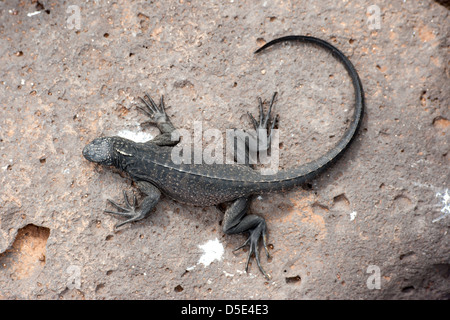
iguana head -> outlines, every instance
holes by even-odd
[[[113,142],[111,137],[103,137],[101,138],[97,138],[84,147],[82,153],[85,158],[89,161],[109,166],[114,164],[114,155]]]

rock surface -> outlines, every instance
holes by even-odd
[[[423,299],[450,299],[449,228],[450,224],[449,149],[450,124],[449,13],[448,7],[433,1],[385,1],[327,1],[303,3],[276,1],[137,1],[128,3],[104,1],[72,1],[68,4],[38,0],[0,2],[0,299]],[[280,115],[280,168],[286,168],[304,163],[326,152],[340,138],[352,113],[352,86],[343,68],[327,53],[315,47],[298,44],[281,45],[255,56],[252,52],[270,39],[291,34],[308,34],[330,41],[348,56],[360,74],[366,94],[366,109],[360,133],[342,158],[322,176],[303,187],[287,193],[255,198],[251,210],[267,218],[272,259],[261,261],[273,279],[267,282],[252,263],[249,275],[244,272],[247,252],[232,252],[246,237],[223,235],[220,224],[223,216],[218,208],[189,207],[163,197],[152,216],[114,232],[115,217],[105,214],[108,198],[122,202],[122,188],[141,197],[127,175],[86,162],[81,153],[83,146],[96,137],[121,134],[143,139],[156,134],[156,129],[139,126],[146,118],[133,107],[145,90],[156,98],[164,93],[174,125],[192,131],[195,124],[201,123],[203,130],[251,127],[245,112],[257,112],[257,96],[269,101],[274,91],[280,92],[275,111]]]

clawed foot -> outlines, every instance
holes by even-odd
[[[138,105],[137,107],[149,116],[150,120],[144,123],[154,124],[155,125],[159,123],[163,123],[168,121],[168,118],[165,111],[165,108],[163,96],[161,96],[161,98],[159,106],[158,106],[150,96],[149,94],[145,93],[145,95],[146,99],[139,97],[140,100],[144,103],[145,107],[140,106]]]
[[[145,217],[145,216],[139,209],[138,211],[136,207],[137,201],[136,196],[133,195],[133,203],[131,204],[125,191],[123,191],[125,203],[125,207],[122,206],[113,201],[114,200],[107,199],[113,206],[120,210],[121,210],[121,212],[117,211],[113,211],[105,210],[106,213],[112,214],[127,218],[128,219],[123,222],[119,223],[115,225],[114,229],[116,229],[128,223],[139,220]]]
[[[272,136],[272,132],[278,119],[278,114],[272,120],[271,114],[274,102],[278,92],[275,92],[272,98],[267,114],[264,114],[263,103],[260,97],[258,98],[259,102],[259,106],[260,112],[259,117],[259,121],[256,120],[251,113],[247,112],[252,122],[257,134],[258,144],[258,151],[267,150],[270,145]],[[267,133],[269,125],[271,122],[270,134]]]
[[[270,281],[271,277],[268,273],[264,272],[266,271],[262,268],[260,261],[259,254],[259,239],[262,238],[263,242],[263,246],[265,250],[267,258],[271,258],[270,257],[267,245],[267,237],[266,224],[263,219],[255,228],[248,231],[250,234],[248,238],[243,245],[233,250],[235,251],[239,250],[248,245],[249,245],[249,252],[246,265],[245,270],[248,274],[249,263],[252,255],[254,255],[256,261],[259,269],[266,279]]]
[[[150,119],[142,124],[148,124],[157,126],[162,133],[150,141],[152,143],[161,146],[173,146],[177,144],[180,140],[180,136],[171,122],[165,111],[166,107],[165,108],[164,99],[162,95],[159,106],[156,104],[149,94],[145,93],[145,98],[139,98],[144,104],[144,106],[137,105],[137,108],[144,112]]]

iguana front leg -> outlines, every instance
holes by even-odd
[[[150,119],[144,123],[156,125],[161,132],[161,134],[157,136],[153,139],[147,142],[156,144],[160,146],[172,146],[176,145],[179,141],[179,135],[175,134],[176,129],[171,122],[165,111],[165,108],[163,96],[162,95],[159,106],[155,103],[153,99],[145,92],[145,96],[147,99],[139,97],[140,100],[144,103],[144,107],[138,105],[137,108],[143,111]]]
[[[137,184],[139,188],[146,196],[141,204],[138,210],[137,205],[137,201],[135,196],[133,196],[133,204],[130,203],[125,191],[123,191],[125,203],[125,206],[121,206],[112,200],[108,199],[109,202],[120,211],[115,211],[105,210],[105,212],[127,218],[128,219],[120,223],[116,224],[114,228],[116,229],[128,223],[140,220],[146,217],[157,204],[161,195],[159,189],[150,183],[145,181],[138,181]]]

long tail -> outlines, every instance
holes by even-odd
[[[356,69],[348,58],[338,49],[326,41],[310,36],[297,36],[287,36],[275,39],[267,43],[254,52],[258,53],[278,43],[288,41],[297,41],[315,44],[327,50],[342,63],[350,76],[354,87],[355,101],[355,109],[352,121],[340,141],[332,149],[322,156],[315,160],[295,168],[280,171],[274,175],[266,176],[262,175],[259,183],[263,192],[278,189],[288,189],[295,186],[300,185],[313,178],[324,170],[334,161],[340,156],[351,141],[361,122],[364,106],[364,94],[362,85]]]

